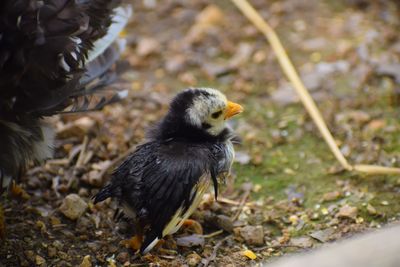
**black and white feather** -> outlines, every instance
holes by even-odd
[[[146,253],[153,248],[157,241],[167,235],[175,233],[181,226],[184,220],[188,218],[199,205],[203,195],[213,183],[216,198],[218,194],[218,179],[229,173],[234,156],[234,151],[232,143],[233,133],[225,124],[228,102],[225,96],[215,89],[200,88],[186,90],[177,95],[171,103],[169,112],[165,117],[155,128],[150,131],[148,142],[139,146],[114,172],[110,184],[103,188],[95,197],[95,203],[102,201],[110,197],[116,198],[124,208],[126,214],[134,218],[137,226],[143,229],[145,238],[140,251]]]
[[[64,112],[74,112],[98,109],[125,96],[126,92],[105,93],[105,89],[116,80],[117,74],[115,66],[124,45],[123,41],[118,38],[118,34],[126,24],[130,15],[130,7],[121,5],[120,0],[2,0],[0,4],[0,141],[0,177],[4,186],[11,177],[17,178],[23,172],[30,161],[40,161],[51,156],[51,144],[54,137],[51,128],[41,121],[42,117]]]

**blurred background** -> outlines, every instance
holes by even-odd
[[[392,176],[362,176],[343,171],[322,139],[278,65],[275,55],[265,39],[229,1],[132,0],[133,16],[124,34],[129,44],[123,56],[130,66],[119,86],[129,88],[129,97],[122,102],[108,106],[101,111],[80,115],[68,115],[51,118],[57,126],[56,156],[41,167],[33,167],[24,178],[25,198],[7,200],[5,206],[9,235],[0,250],[0,256],[7,260],[4,266],[33,266],[78,266],[88,254],[92,262],[102,266],[157,263],[163,266],[196,265],[211,258],[217,242],[224,242],[213,261],[215,266],[247,266],[250,260],[244,253],[249,248],[259,259],[269,260],[287,253],[311,248],[371,228],[377,228],[400,219],[400,178]],[[343,153],[350,162],[400,167],[400,108],[400,6],[397,1],[339,0],[284,0],[280,1],[252,0],[252,4],[276,31],[323,115]],[[145,130],[164,115],[174,93],[188,87],[212,87],[222,90],[228,98],[245,106],[245,112],[234,121],[232,125],[242,139],[242,144],[236,147],[237,157],[233,169],[234,184],[228,183],[222,202],[216,204],[209,196],[194,217],[204,224],[207,234],[224,228],[224,233],[189,244],[178,240],[178,246],[171,245],[175,253],[136,259],[122,241],[129,231],[129,225],[112,221],[114,202],[93,206],[89,200],[107,180],[113,167],[125,153],[144,140]],[[84,215],[73,221],[58,211],[65,196],[72,193],[78,194],[87,206]]]

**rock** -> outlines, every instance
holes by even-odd
[[[311,233],[310,236],[315,239],[323,243],[324,243],[330,240],[331,237],[334,232],[334,229],[330,228],[328,228],[324,230],[319,230]]]
[[[263,227],[261,226],[246,226],[241,228],[240,229],[240,234],[247,244],[251,245],[255,245],[259,246],[264,244],[264,234]]]
[[[76,194],[71,194],[67,196],[66,196],[61,205],[59,209],[66,217],[72,220],[75,220],[79,218],[85,211],[88,207],[87,203],[78,195]]]
[[[329,192],[324,194],[323,196],[323,200],[324,202],[331,201],[338,199],[341,195],[342,194],[338,191],[332,191],[334,192]]]
[[[293,238],[290,240],[290,244],[294,246],[305,248],[311,248],[313,245],[313,240],[309,237],[306,236],[302,237]]]
[[[120,263],[124,263],[128,261],[129,261],[129,253],[127,252],[121,252],[117,255],[116,260],[119,261]]]
[[[277,90],[273,91],[271,94],[271,98],[274,102],[275,103],[279,105],[284,106],[295,103],[299,102],[299,97],[298,97],[290,83],[286,82],[282,82],[282,83]]]
[[[186,261],[189,266],[196,266],[200,263],[201,259],[201,255],[200,257],[196,252],[194,252],[190,254],[186,257]]]
[[[47,251],[48,257],[52,258],[56,256],[57,254],[57,250],[56,248],[52,246],[48,246]]]
[[[159,52],[161,46],[157,39],[151,38],[145,37],[147,38],[142,38],[139,42],[137,46],[136,52],[139,56],[144,57],[148,56],[155,53]]]
[[[254,50],[254,46],[248,43],[245,43],[243,42],[239,44],[236,52],[231,59],[230,58],[229,64],[231,67],[238,68],[244,65],[248,61],[252,54]]]
[[[367,124],[366,129],[367,130],[373,132],[377,131],[378,130],[383,129],[386,125],[386,121],[381,119],[374,119]]]
[[[215,220],[217,225],[217,226],[230,233],[234,232],[233,231],[233,225],[232,221],[228,216],[224,215],[221,214],[221,215],[216,216]]]
[[[203,236],[202,235],[194,234],[193,235],[187,236],[185,236],[177,238],[176,243],[179,246],[187,247],[200,246],[204,246],[205,240]]]
[[[388,64],[387,63],[379,65],[376,71],[379,75],[389,76],[395,78],[396,82],[396,83],[400,83],[400,64],[396,63],[392,64]]]
[[[367,210],[370,215],[375,215],[377,214],[377,210],[370,204],[367,205]]]
[[[196,18],[196,22],[197,24],[210,25],[215,25],[223,23],[224,19],[224,15],[220,8],[218,6],[214,5],[210,4],[212,5],[209,5],[201,11]]]
[[[87,184],[97,187],[101,187],[103,184],[103,183],[102,179],[100,175],[100,171],[96,170],[92,170],[88,173],[83,175],[81,179],[81,180]]]
[[[186,69],[187,64],[187,60],[185,56],[181,55],[175,55],[175,56],[168,58],[166,62],[165,63],[165,70],[171,74],[175,74],[181,72]]]
[[[38,255],[35,256],[35,261],[36,265],[40,266],[45,264],[46,262],[46,260],[42,257]]]
[[[202,40],[206,34],[210,32],[212,28],[216,27],[224,22],[224,15],[220,8],[215,5],[209,5],[204,9],[197,15],[195,24],[191,27],[184,41],[190,44],[198,42]]]
[[[358,209],[356,207],[348,206],[350,205],[346,205],[342,207],[341,207],[337,214],[336,215],[337,218],[344,218],[355,219],[357,215]]]
[[[86,255],[86,257],[85,255],[80,265],[78,266],[83,267],[92,267],[91,258],[91,256],[90,255]]]
[[[28,260],[33,262],[35,259],[35,254],[32,250],[28,250],[24,252],[25,256]]]

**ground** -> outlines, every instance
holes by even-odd
[[[364,176],[342,170],[324,142],[280,69],[273,52],[263,37],[239,12],[230,1],[190,1],[170,0],[161,2],[144,0],[133,2],[134,14],[126,33],[129,46],[124,56],[131,66],[118,86],[129,88],[129,98],[98,112],[50,118],[57,130],[55,158],[40,166],[32,167],[23,178],[21,185],[27,194],[5,198],[6,236],[0,248],[0,266],[117,266],[144,266],[154,264],[165,266],[195,265],[226,266],[248,266],[252,262],[269,261],[291,252],[307,250],[370,228],[376,228],[400,220],[400,180],[398,176]],[[270,1],[252,0],[252,4],[275,29],[314,98],[343,153],[353,163],[367,163],[400,167],[399,115],[400,89],[400,39],[398,32],[400,13],[396,1],[328,0],[320,1],[296,0]],[[110,172],[133,147],[143,141],[145,130],[164,114],[174,93],[185,87],[218,87],[232,100],[243,105],[246,111],[231,124],[242,138],[242,144],[236,147],[237,158],[233,168],[234,187],[230,179],[219,202],[214,202],[211,194],[193,216],[204,225],[205,236],[195,236],[183,231],[169,239],[163,246],[170,251],[156,251],[142,259],[125,246],[124,240],[130,236],[130,223],[113,221],[115,202],[109,201],[94,206],[90,198],[108,181]],[[70,193],[69,199],[78,199],[80,209],[72,215],[59,207]],[[253,252],[257,259],[251,260]]]

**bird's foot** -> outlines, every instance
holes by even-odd
[[[135,235],[126,242],[128,247],[129,247],[134,251],[136,251],[140,249],[143,242],[143,235]]]
[[[182,226],[193,231],[195,233],[201,235],[203,234],[203,229],[200,223],[196,221],[191,219],[188,219],[183,222]]]

